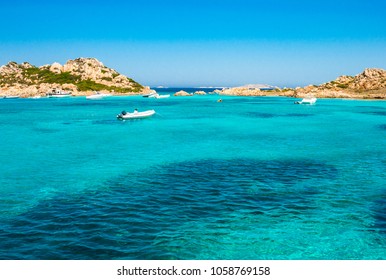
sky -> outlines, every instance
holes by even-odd
[[[125,1],[121,0],[51,1],[0,0],[0,66],[12,61],[20,63],[27,61],[37,66],[57,62],[64,64],[67,60],[82,57],[95,57],[106,65],[130,77],[144,85],[155,86],[236,86],[255,83],[285,87],[305,86],[311,84],[319,84],[332,80],[341,75],[355,75],[367,68],[386,68],[386,0],[351,1],[345,0],[295,0],[291,1],[279,0],[185,0],[181,1],[171,0],[156,1],[152,0]]]

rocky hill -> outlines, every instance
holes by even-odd
[[[353,90],[358,91],[379,89],[386,88],[386,70],[380,69],[365,69],[364,72],[355,76],[340,76],[334,81],[323,84],[321,87],[328,88],[336,88],[334,89],[340,88]]]
[[[317,86],[316,85],[312,85],[302,88],[297,88],[293,90],[289,90],[288,93],[292,93],[295,97],[302,97],[311,94],[316,97],[335,98],[349,98],[372,99],[386,99],[386,70],[374,68],[368,68],[361,73],[355,76],[341,76],[334,80]]]
[[[355,76],[341,76],[334,80],[320,85],[310,85],[302,88],[300,87],[293,89],[288,88],[280,89],[272,87],[272,90],[261,90],[261,87],[250,85],[240,87],[226,88],[220,91],[217,91],[218,94],[225,95],[252,96],[265,96],[274,95],[294,97],[304,97],[308,95],[312,95],[318,98],[344,98],[367,99],[386,99],[386,70],[373,68],[371,69],[365,69],[365,71]]]
[[[131,79],[119,73],[115,70],[104,66],[101,62],[94,58],[78,58],[76,59],[67,61],[64,65],[57,63],[36,67],[27,62],[20,64],[14,62],[10,62],[6,65],[0,66],[0,95],[16,95],[25,97],[44,94],[55,89],[60,89],[66,91],[70,91],[75,95],[86,95],[90,94],[94,91],[108,92],[119,95],[138,94],[147,92],[148,88],[143,86]]]

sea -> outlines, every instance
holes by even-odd
[[[214,95],[179,97],[172,96],[178,89],[155,89],[161,94],[171,94],[170,98],[156,99],[139,96],[109,97],[99,100],[89,100],[84,97],[0,100],[0,259],[5,260],[333,260],[386,260],[386,102],[377,100],[318,99],[315,105],[293,104],[300,99],[284,97],[243,97]],[[136,109],[142,111],[154,109],[157,114],[145,119],[120,121],[115,117],[123,110],[130,112]],[[201,90],[208,92],[214,89],[184,89],[190,92]]]

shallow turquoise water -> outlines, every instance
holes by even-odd
[[[139,97],[112,97],[101,100],[88,100],[82,97],[65,99],[30,99],[0,100],[0,259],[386,259],[386,101],[319,100],[315,106],[294,105],[294,99],[277,97],[222,97],[223,103],[216,102],[219,96],[176,97],[156,100]],[[142,110],[155,109],[157,114],[150,119],[120,122],[114,117],[122,110],[131,111],[135,108]]]

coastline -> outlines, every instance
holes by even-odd
[[[196,94],[195,92],[189,93],[189,96],[197,96],[210,95],[242,97],[279,97],[298,98],[302,98],[306,97],[310,95],[319,99],[331,99],[354,100],[372,100],[376,101],[382,100],[386,100],[386,90],[380,94],[372,94],[357,92],[338,92],[340,93],[332,92],[328,93],[322,92],[323,93],[313,92],[302,92],[300,93],[295,90],[289,91],[271,91],[273,92],[266,91],[258,93],[251,92],[237,93],[225,93],[221,92],[215,93],[211,92],[207,92],[204,94]],[[45,93],[43,94],[16,94],[12,91],[10,92],[0,91],[0,99],[7,99],[7,97],[11,96],[19,98],[26,99],[37,97],[43,98],[47,97]],[[99,93],[109,94],[113,97],[137,96],[141,96],[145,94],[149,93],[149,91],[138,92],[118,93],[108,92],[102,91]],[[95,94],[95,92],[79,92],[75,93],[71,93],[71,97],[86,97]],[[175,93],[171,93],[175,97],[181,97],[186,95],[180,95]]]
[[[282,97],[299,98],[303,98],[311,95],[319,99],[343,99],[366,100],[386,100],[386,88],[363,90],[331,90],[314,86],[309,86],[302,88],[291,89],[287,88],[277,88],[270,90],[263,90],[256,88],[236,87],[211,90],[209,87],[206,92],[202,87],[192,88],[188,90],[184,87],[179,88],[175,87],[168,89],[151,88],[148,86],[144,86],[140,92],[113,92],[102,90],[97,92],[104,94],[109,94],[112,96],[139,96],[147,94],[154,90],[161,92],[167,92],[176,97],[186,96],[183,94],[178,94],[181,90],[190,96],[201,95],[235,96],[246,97],[277,96]],[[12,88],[7,90],[0,89],[0,99],[4,98],[7,96],[15,96],[21,98],[46,97],[48,91],[39,91],[35,88],[34,90],[22,89],[16,89]],[[76,97],[86,97],[95,94],[95,91],[72,91],[71,96]]]
[[[111,68],[107,67],[101,62],[94,58],[78,58],[68,61],[63,66],[58,63],[37,67],[27,62],[20,64],[12,62],[0,67],[0,97],[10,97],[29,98],[46,96],[49,92],[56,91],[70,92],[72,96],[88,96],[93,95],[97,92],[117,96],[131,96],[148,94],[154,90],[162,91],[166,90],[170,93],[175,90],[173,96],[187,96],[213,94],[235,96],[282,96],[300,98],[311,96],[319,98],[375,99],[373,100],[386,99],[386,69],[368,68],[355,76],[340,76],[332,81],[317,85],[310,85],[303,87],[290,88],[273,86],[265,84],[249,84],[241,86],[224,88],[205,87],[190,88],[187,93],[186,88],[152,88],[140,84]]]

